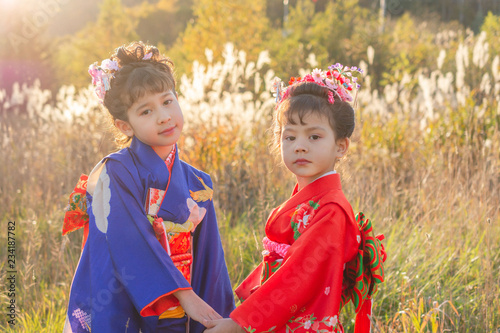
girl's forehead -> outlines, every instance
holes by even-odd
[[[288,125],[296,125],[305,126],[315,124],[321,124],[325,125],[329,127],[329,120],[327,116],[315,111],[311,110],[300,114],[297,112],[293,113],[283,118],[282,126],[284,127]]]
[[[135,99],[134,104],[136,104],[140,102],[145,100],[157,98],[162,97],[169,95],[174,95],[175,97],[175,93],[173,90],[169,89],[161,89],[157,91],[155,90],[146,90],[140,95]]]
[[[166,91],[156,92],[147,92],[143,95],[137,98],[128,109],[128,111],[132,111],[142,107],[154,101],[169,97],[170,96],[176,97],[176,95],[174,91],[170,90],[164,90]]]

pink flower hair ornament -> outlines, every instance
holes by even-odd
[[[288,87],[285,87],[283,82],[277,77],[273,78],[272,88],[273,96],[275,96],[277,104],[276,107],[278,107],[281,101],[289,97],[290,87],[301,82],[310,82],[315,83],[328,89],[328,102],[333,105],[335,100],[334,95],[335,93],[342,101],[349,102],[353,102],[356,98],[352,97],[350,92],[354,89],[356,89],[356,96],[360,86],[357,82],[358,78],[352,75],[356,73],[364,74],[362,70],[354,66],[350,67],[337,63],[337,64],[329,66],[327,72],[316,68],[311,73],[304,76],[303,78],[299,77],[291,77]]]
[[[100,67],[96,62],[90,65],[88,71],[92,78],[92,83],[95,87],[95,92],[102,105],[106,93],[110,88],[110,83],[111,79],[115,77],[115,73],[116,73],[121,69],[116,61],[110,59],[106,59],[102,61]],[[142,61],[150,60],[154,54],[152,52],[148,52],[143,56]]]
[[[95,92],[102,105],[106,93],[110,88],[110,82],[113,77],[114,79],[114,73],[118,72],[120,68],[119,67],[117,61],[106,59],[102,61],[100,66],[95,63],[90,65],[88,71],[92,78],[92,83],[95,87]]]

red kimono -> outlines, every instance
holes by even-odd
[[[266,223],[264,245],[265,249],[263,262],[241,285],[235,292],[245,301],[231,313],[230,317],[248,332],[343,332],[343,328],[338,319],[342,301],[343,277],[346,264],[356,258],[361,242],[360,232],[351,206],[341,190],[340,176],[336,173],[319,178],[298,192],[296,186],[290,199],[274,210]]]

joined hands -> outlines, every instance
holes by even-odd
[[[203,332],[208,333],[245,333],[245,331],[237,324],[231,319],[229,318],[223,318],[225,319],[213,320],[205,320],[205,321],[201,323],[208,328]]]

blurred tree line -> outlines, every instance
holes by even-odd
[[[115,47],[139,39],[155,44],[175,61],[178,74],[189,73],[194,59],[202,63],[221,60],[226,42],[234,43],[235,49],[246,52],[246,60],[255,61],[261,51],[268,50],[271,60],[270,66],[282,79],[296,74],[299,68],[325,67],[334,62],[357,65],[362,61],[370,65],[371,85],[374,89],[400,77],[404,71],[412,73],[420,68],[433,69],[437,66],[436,59],[441,49],[452,51],[474,32],[486,31],[490,49],[496,53],[500,52],[500,0],[217,0],[102,0],[97,17],[74,34],[49,37],[41,26],[36,37],[26,36],[26,20],[15,21],[0,44],[1,60],[24,60],[38,64],[46,87],[56,89],[63,84],[72,84],[79,87],[88,85],[90,81],[87,72],[88,64],[107,58]],[[443,66],[453,66],[454,59],[445,59]],[[213,54],[207,60],[206,49],[212,50]]]

